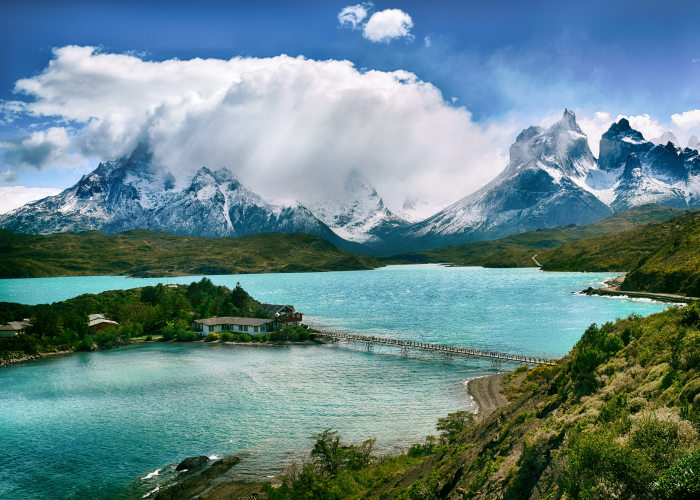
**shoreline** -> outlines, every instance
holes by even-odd
[[[502,380],[511,372],[504,372],[475,378],[467,381],[467,392],[473,398],[479,409],[478,416],[478,420],[483,420],[491,414],[498,408],[507,404],[510,402],[500,392],[500,387]]]
[[[217,345],[243,346],[250,347],[268,347],[266,348],[297,346],[325,345],[332,342],[317,340],[308,340],[300,342],[222,342],[206,342],[202,340],[191,342],[162,341],[156,340],[151,341],[137,340],[124,345],[107,349],[94,349],[91,351],[81,351],[73,350],[39,353],[31,355],[6,359],[0,359],[0,368],[8,368],[16,364],[45,358],[50,356],[59,355],[75,354],[79,352],[87,352],[110,351],[140,344],[166,344],[170,343],[179,344],[194,344]]]

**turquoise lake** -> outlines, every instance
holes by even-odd
[[[259,478],[278,474],[291,459],[303,457],[312,444],[307,437],[328,427],[338,429],[349,443],[375,437],[384,453],[408,446],[433,431],[437,418],[455,410],[476,408],[466,392],[466,380],[493,372],[489,363],[471,360],[448,363],[431,356],[403,358],[396,352],[367,353],[349,346],[250,347],[229,345],[156,343],[135,345],[108,351],[55,356],[0,370],[0,498],[26,499],[141,498],[173,478],[173,464],[192,455],[222,456],[236,454],[245,459],[230,472],[236,477]],[[292,304],[305,313],[305,323],[320,328],[547,357],[565,356],[587,326],[636,313],[646,315],[666,309],[666,304],[617,298],[579,296],[571,292],[599,285],[612,274],[546,273],[531,269],[450,268],[431,265],[389,267],[367,272],[211,276],[213,283],[234,287],[237,281],[260,302]],[[163,280],[113,277],[0,280],[0,300],[33,304],[59,301],[82,294],[154,284]],[[188,283],[201,277],[169,279],[170,283]]]

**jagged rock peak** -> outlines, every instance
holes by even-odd
[[[608,130],[602,136],[600,141],[599,168],[605,171],[611,171],[617,169],[625,163],[629,154],[633,153],[639,156],[652,148],[654,144],[645,140],[642,134],[630,126],[629,121],[625,118],[621,118],[617,123],[613,123]]]
[[[569,130],[575,131],[579,133],[583,133],[582,132],[578,125],[576,121],[576,117],[575,112],[567,108],[564,112],[562,119],[559,123],[564,126]]]
[[[641,162],[638,156],[634,153],[630,153],[626,160],[622,178],[623,177],[628,179],[634,177],[634,170],[637,169],[641,172],[642,168]]]

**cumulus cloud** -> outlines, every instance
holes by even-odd
[[[330,196],[352,169],[360,170],[369,178],[390,206],[399,206],[405,198],[447,200],[468,194],[487,182],[504,167],[503,137],[510,132],[473,123],[469,112],[445,102],[439,90],[408,72],[358,71],[349,61],[318,61],[295,57],[171,60],[160,62],[145,61],[133,55],[101,53],[90,47],[69,46],[54,50],[54,58],[40,74],[17,82],[16,89],[33,99],[25,111],[36,117],[50,117],[73,124],[73,128],[62,127],[4,140],[4,167],[61,168],[89,160],[110,160],[129,153],[139,141],[146,141],[153,151],[155,164],[173,173],[180,183],[189,182],[194,171],[204,166],[214,169],[228,167],[260,194],[279,199],[295,198],[305,202]]]
[[[412,41],[414,36],[410,34],[410,30],[413,26],[413,22],[410,16],[406,13],[399,9],[388,9],[386,10],[374,13],[364,27],[363,36],[373,42],[388,42],[395,38],[399,38],[404,37]]]
[[[0,147],[5,150],[2,155],[3,163],[22,168],[41,170],[48,167],[54,167],[68,168],[77,166],[87,160],[83,156],[70,153],[72,142],[67,129],[62,127],[51,127],[46,130],[33,132],[33,133],[0,140]]]
[[[357,29],[368,14],[368,9],[372,7],[372,3],[367,3],[365,4],[359,4],[352,6],[348,6],[342,9],[338,16],[340,26],[345,27],[350,27],[353,29]]]
[[[39,200],[60,193],[60,189],[50,188],[28,188],[24,186],[0,186],[0,214],[3,214],[33,201]]]
[[[672,115],[672,120],[674,124],[680,127],[685,130],[688,130],[698,126],[700,126],[700,109],[693,110],[677,114]]]

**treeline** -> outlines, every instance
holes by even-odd
[[[555,366],[521,367],[505,379],[503,391],[511,402],[477,424],[461,411],[438,422],[439,437],[429,436],[400,455],[391,457],[374,457],[372,439],[359,446],[347,446],[331,429],[312,437],[316,440],[307,462],[289,466],[280,488],[264,487],[270,500],[324,500],[365,499],[397,500],[484,499],[622,499],[685,500],[700,498],[700,304],[672,308],[645,318],[635,315],[617,321],[589,327],[567,357]]]
[[[216,286],[206,277],[187,286],[170,287],[161,285],[125,290],[116,290],[95,294],[86,294],[61,302],[31,306],[14,303],[0,303],[0,324],[29,318],[32,324],[27,333],[9,338],[0,338],[0,359],[9,359],[45,352],[92,349],[94,344],[101,348],[115,347],[129,342],[132,338],[164,333],[183,332],[178,340],[194,340],[194,333],[189,331],[192,320],[221,316],[237,316],[263,318],[269,317],[258,301],[252,298],[238,283],[233,291],[223,286]],[[103,328],[93,336],[88,334],[88,314],[104,313],[120,326]]]

